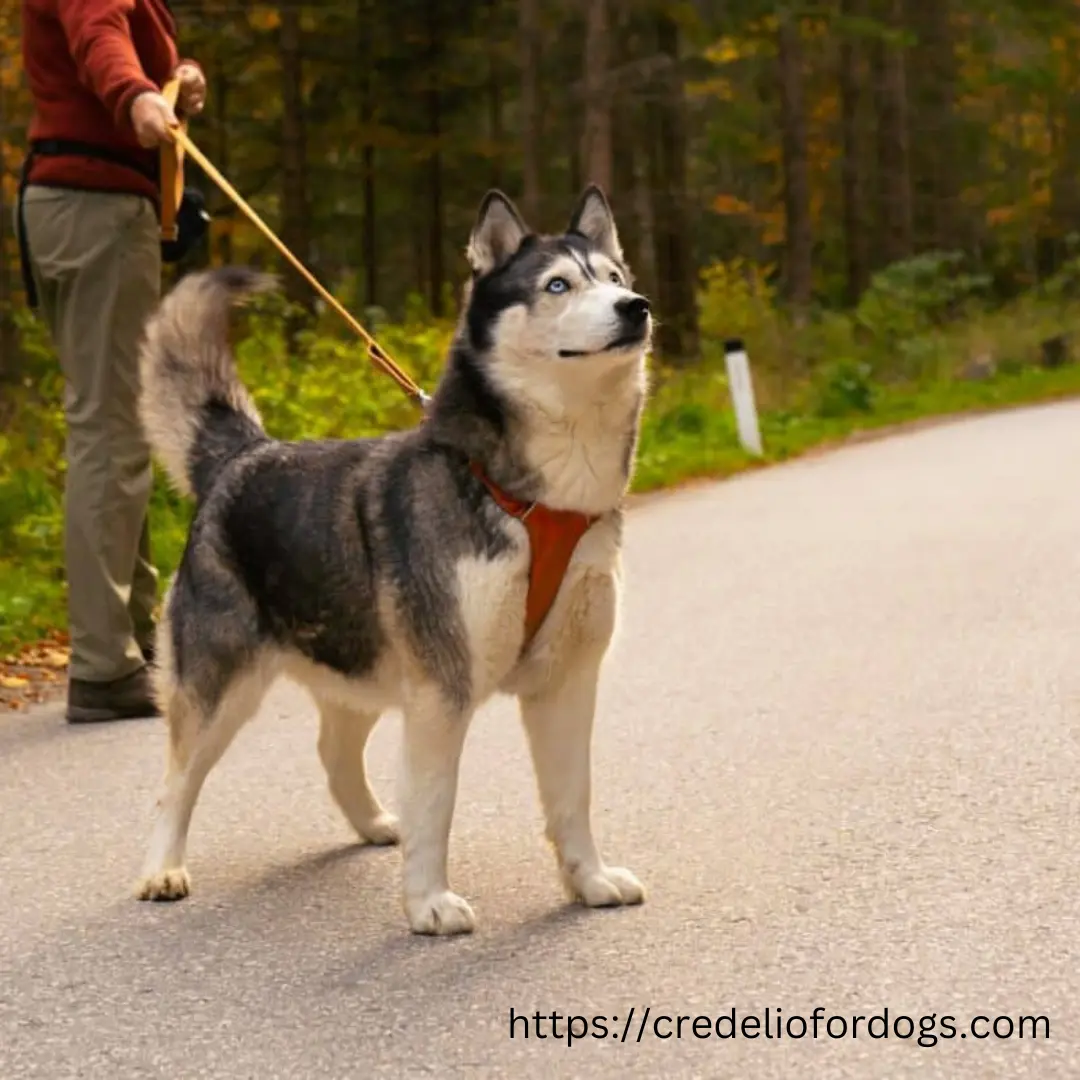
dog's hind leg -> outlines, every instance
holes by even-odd
[[[472,932],[475,917],[468,903],[449,889],[447,867],[449,837],[456,798],[460,758],[470,718],[468,712],[449,707],[442,692],[432,686],[412,695],[404,713],[404,761],[401,799],[404,890],[404,908],[412,931],[419,934],[448,935]]]
[[[158,801],[157,814],[135,895],[142,900],[172,901],[184,898],[190,892],[190,879],[185,867],[186,845],[191,816],[205,780],[242,726],[257,710],[266,688],[261,672],[250,671],[233,681],[212,710],[206,710],[181,686],[165,687],[162,696],[169,732],[168,760],[163,792]]]
[[[379,715],[352,711],[330,702],[320,702],[320,729],[317,751],[326,771],[331,795],[361,839],[376,845],[392,845],[398,843],[398,820],[382,806],[370,785],[366,769],[365,750],[369,737],[379,719]]]
[[[579,664],[558,682],[536,695],[522,696],[520,703],[546,820],[547,837],[553,845],[565,887],[571,896],[590,907],[613,906],[643,902],[644,887],[629,870],[604,864],[593,838],[590,816],[591,786],[591,746],[599,670],[598,663]]]

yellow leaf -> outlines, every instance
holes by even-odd
[[[690,82],[686,83],[686,93],[692,97],[711,97],[723,101],[735,101],[735,91],[731,80],[717,76],[706,80]]]
[[[253,29],[266,32],[277,28],[280,23],[280,16],[278,11],[272,7],[262,6],[256,6],[248,11],[248,20]]]
[[[723,215],[735,215],[752,213],[753,209],[748,203],[731,194],[722,193],[714,197],[712,208],[716,213]]]
[[[744,53],[739,43],[730,37],[724,37],[705,50],[705,55],[713,64],[722,65],[741,59]]]
[[[765,229],[761,238],[763,244],[770,246],[782,243],[786,236],[786,225],[784,213],[781,209],[759,214],[759,218]]]
[[[7,689],[21,689],[29,685],[29,680],[25,678],[17,676],[6,676],[0,675],[0,688]]]

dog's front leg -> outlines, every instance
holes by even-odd
[[[530,746],[545,816],[548,839],[554,846],[563,881],[572,897],[591,907],[637,904],[644,900],[644,887],[629,870],[604,864],[593,838],[590,816],[591,784],[591,745],[599,671],[599,662],[578,665],[557,684],[539,693],[520,697],[521,710]]]
[[[460,758],[471,715],[448,707],[442,694],[433,689],[414,695],[404,712],[404,767],[402,772],[401,823],[404,883],[404,907],[413,933],[440,935],[468,933],[474,929],[474,915],[468,903],[449,889],[447,866],[449,837],[457,791]]]

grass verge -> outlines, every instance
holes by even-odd
[[[718,368],[661,376],[644,420],[633,492],[644,494],[696,479],[721,478],[839,443],[860,432],[926,419],[1046,402],[1080,396],[1080,364],[1050,370],[1028,367],[976,381],[950,380],[928,385],[877,388],[867,408],[827,417],[814,412],[764,411],[760,417],[766,454],[762,462],[747,456],[739,447],[725,379]],[[66,624],[62,555],[55,529],[41,551],[0,558],[0,655],[10,654],[63,628]],[[183,545],[191,509],[168,492],[159,477],[151,509],[155,559],[164,579],[175,570]]]

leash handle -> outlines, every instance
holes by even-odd
[[[161,147],[162,198],[161,209],[162,239],[176,239],[176,217],[183,192],[183,161],[185,153],[200,166],[208,176],[330,307],[334,309],[366,344],[369,358],[374,366],[392,378],[405,393],[423,406],[431,399],[425,393],[314,275],[274,232],[188,136],[186,121],[173,130],[174,140]],[[161,92],[175,109],[179,93],[179,80],[171,80]]]
[[[182,199],[184,186],[183,171],[183,146],[176,141],[163,143],[159,151],[161,194],[161,240],[168,242],[175,241],[178,237],[177,213]],[[180,86],[180,79],[172,79],[162,88],[162,95],[173,109],[177,108]],[[180,121],[180,130],[186,133],[187,127],[186,119]]]

